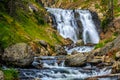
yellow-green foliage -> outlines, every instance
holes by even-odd
[[[18,80],[18,71],[14,69],[5,69],[7,70],[2,70],[4,74],[4,78],[6,78],[3,80]]]
[[[24,0],[22,1],[24,2],[20,1],[22,2],[18,3],[22,5],[22,7],[18,5],[15,5],[16,9],[15,7],[15,12],[13,12],[12,18],[9,14],[9,12],[7,12],[4,4],[2,3],[0,3],[2,7],[2,9],[0,11],[0,43],[3,48],[4,48],[12,44],[18,43],[21,42],[26,42],[38,40],[44,40],[50,44],[50,45],[59,44],[57,43],[62,43],[62,39],[61,36],[58,35],[55,30],[50,27],[45,21],[45,10],[37,3],[33,0],[28,1],[26,0],[25,1],[25,3]],[[38,11],[34,12],[29,11],[29,9],[27,5],[28,5],[28,2],[36,6],[34,7],[37,7]]]
[[[114,40],[116,36],[113,35],[112,37],[101,41],[102,42],[98,42],[100,43],[96,45],[95,48],[95,49],[103,47],[109,42],[110,42]]]

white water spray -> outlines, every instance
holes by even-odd
[[[79,39],[80,35],[80,30],[77,24],[77,20],[81,21],[83,29],[83,34],[82,32],[83,38],[83,40],[85,44],[90,43],[95,44],[99,43],[99,37],[98,33],[96,29],[96,27],[92,19],[92,18],[91,14],[89,10],[68,10],[53,8],[47,8],[47,11],[51,13],[54,17],[56,22],[55,21],[57,29],[61,36],[63,36],[65,38],[69,38],[73,41],[75,42]],[[78,17],[76,21],[75,14],[76,13],[80,14],[76,17]]]
[[[93,21],[92,18],[91,14],[90,14],[89,10],[76,10],[76,12],[78,12],[80,16],[79,19],[81,20],[83,27],[83,38],[84,44],[91,43],[95,44],[99,43],[99,36]]]

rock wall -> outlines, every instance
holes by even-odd
[[[37,0],[41,5],[45,7],[58,8],[64,8],[68,5],[74,2],[72,1],[74,0]]]
[[[24,43],[19,43],[17,44],[16,44],[6,48],[4,51],[3,55],[2,53],[2,58],[3,62],[4,62],[8,65],[13,65],[21,67],[30,66],[33,60],[34,56],[34,52],[30,46],[28,44]]]

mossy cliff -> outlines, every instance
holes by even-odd
[[[47,1],[41,0],[5,0],[1,0],[0,3],[0,8],[1,6],[0,13],[0,37],[0,43],[1,47],[5,48],[9,46],[10,45],[21,42],[32,42],[40,40],[43,40],[47,42],[52,46],[56,44],[63,43],[64,41],[59,34],[55,31],[57,30],[52,29],[50,25],[48,25],[48,18],[47,13],[44,7],[54,7],[72,9],[89,9],[93,11],[96,11],[101,19],[102,21],[103,19],[103,24],[101,24],[104,29],[106,22],[107,8],[106,1],[100,0],[61,0],[50,0],[46,2]],[[119,7],[120,2],[118,0],[114,0],[114,16],[117,17],[120,15],[119,11],[120,11]],[[92,6],[89,6],[90,5]]]
[[[59,36],[59,34],[47,24],[47,14],[44,8],[39,5],[35,0],[1,0],[0,3],[0,8],[1,6],[0,13],[0,37],[0,46],[4,48],[5,48],[13,44],[21,42],[25,42],[28,43],[33,41],[43,40],[50,44],[51,45],[63,43],[63,40],[61,36]]]

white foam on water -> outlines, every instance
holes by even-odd
[[[23,69],[24,75],[24,76],[29,77],[31,77],[36,78],[36,77],[41,79],[42,80],[73,80],[77,79],[78,80],[79,79],[80,80],[90,77],[100,76],[110,74],[111,73],[111,69],[104,68],[102,69],[97,69],[89,71],[85,71],[81,68],[74,68],[66,67],[68,68],[64,67],[66,68],[61,67],[63,68],[56,68],[58,69],[53,68],[52,70],[52,68],[50,69],[36,70],[32,69],[33,73],[31,71],[31,75],[29,71],[26,70],[28,69],[24,70]],[[104,80],[108,80],[106,79],[110,80],[110,78],[105,79],[104,77]]]

